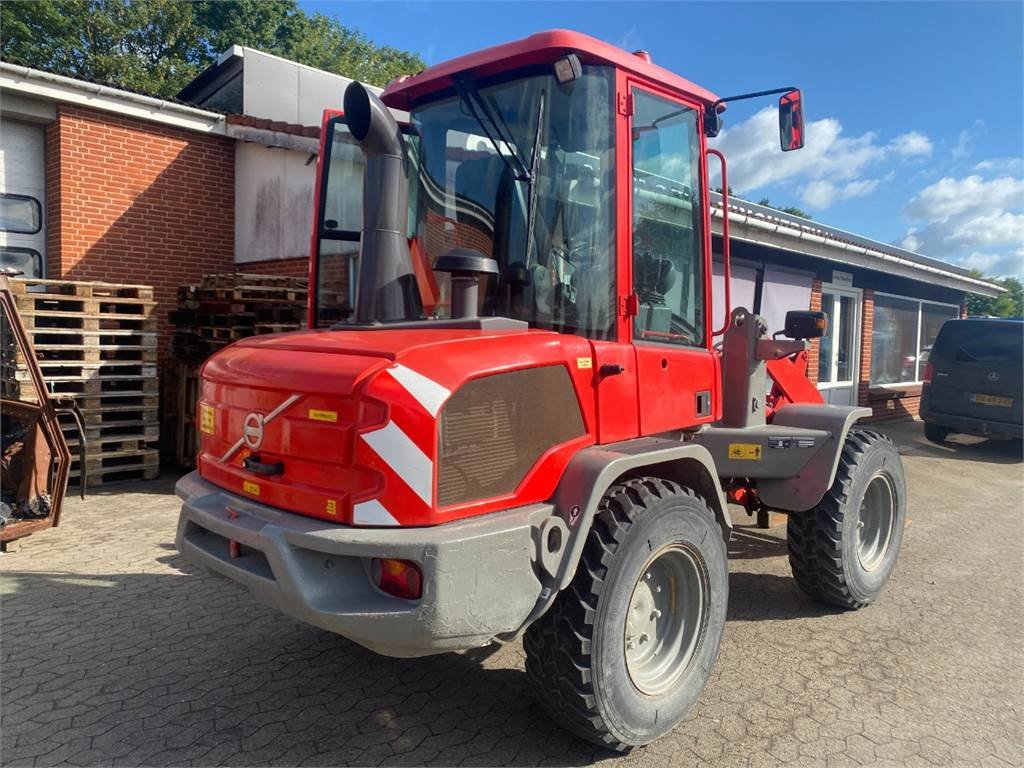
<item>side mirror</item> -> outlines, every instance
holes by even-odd
[[[824,312],[818,311],[810,311],[793,310],[786,312],[785,325],[782,335],[792,339],[809,339],[822,337],[827,332],[827,318]]]
[[[802,107],[802,96],[800,90],[791,90],[779,98],[779,128],[781,148],[783,152],[799,149],[804,146],[804,123]]]

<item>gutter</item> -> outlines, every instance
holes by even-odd
[[[0,89],[57,102],[74,104],[204,133],[224,135],[225,121],[223,115],[160,98],[138,94],[107,86],[0,61]]]
[[[764,218],[735,210],[730,206],[729,216],[730,226],[747,227],[767,234],[773,234],[785,239],[800,241],[853,256],[864,256],[859,260],[852,258],[835,260],[864,268],[878,270],[888,266],[903,276],[990,297],[997,297],[1006,290],[993,283],[875,249],[811,233],[797,226],[788,226],[780,220],[774,222]],[[780,244],[752,238],[744,238],[733,231],[732,236],[771,247],[782,248]],[[713,204],[711,214],[713,219],[722,219],[722,206]],[[802,253],[819,258],[830,258],[822,254],[803,250]],[[921,275],[922,271],[934,279],[929,280]],[[864,263],[870,260],[879,261],[884,264]]]

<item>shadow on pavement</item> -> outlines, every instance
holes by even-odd
[[[768,530],[758,528],[754,525],[738,525],[734,523],[732,534],[728,546],[729,561],[782,556],[787,555],[787,546],[783,527],[781,537]]]
[[[1002,464],[1018,464],[1024,461],[1024,456],[1020,441],[1004,439],[990,439],[968,435],[952,434],[941,444],[932,443],[924,436],[922,423],[917,421],[892,424],[870,425],[892,438],[899,448],[901,455]]]

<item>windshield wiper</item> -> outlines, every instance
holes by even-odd
[[[528,183],[528,196],[526,229],[527,237],[527,249],[525,257],[525,263],[530,266],[536,246],[535,242],[536,238],[533,229],[536,215],[538,170],[540,157],[540,148],[543,132],[545,112],[545,92],[542,88],[539,95],[539,100],[536,118],[537,124],[531,151],[531,156]]]
[[[471,115],[478,123],[497,153],[505,162],[513,172],[517,181],[531,181],[531,170],[521,156],[507,126],[500,115],[495,114],[483,99],[471,78],[465,76],[454,78],[454,86],[462,102],[468,109]],[[502,152],[499,142],[505,145],[508,154]],[[493,132],[487,125],[485,119],[490,122]]]

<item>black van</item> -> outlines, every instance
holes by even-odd
[[[950,432],[1021,439],[1024,434],[1024,320],[978,319],[948,320],[942,326],[926,361],[919,416],[924,420],[926,438],[941,443]]]

